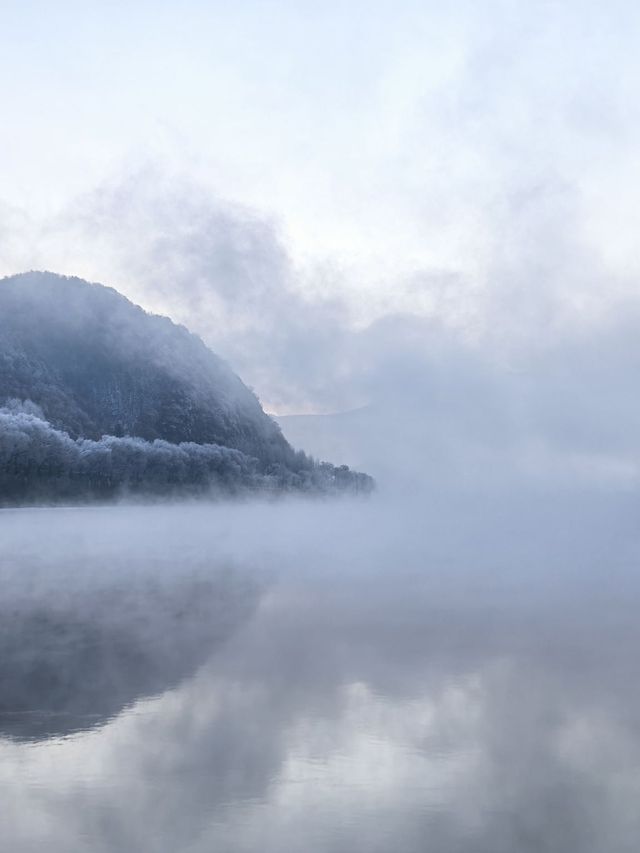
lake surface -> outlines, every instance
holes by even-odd
[[[640,848],[640,646],[637,511],[633,498],[534,495],[524,499],[291,504],[9,511],[0,513],[2,603],[0,609],[0,837],[7,852],[226,851],[366,851],[510,853],[517,851],[635,851]]]

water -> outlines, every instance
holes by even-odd
[[[268,851],[471,851],[475,853],[637,851],[640,841],[640,692],[636,512],[632,499],[535,496],[522,501],[445,501],[422,504],[292,504],[0,512],[2,599],[0,683],[0,835],[3,849],[14,851]]]

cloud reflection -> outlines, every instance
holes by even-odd
[[[5,741],[0,747],[2,791],[10,791],[11,808],[0,819],[3,836],[21,850],[36,849],[39,829],[29,825],[29,814],[38,814],[51,849],[237,851],[304,849],[314,851],[373,850],[514,851],[624,851],[637,836],[640,702],[636,685],[637,597],[624,512],[605,513],[603,502],[572,517],[566,508],[557,529],[547,522],[555,509],[529,503],[525,510],[503,506],[482,510],[483,539],[460,508],[457,552],[446,547],[447,532],[436,533],[435,514],[396,521],[381,504],[271,507],[246,506],[193,509],[183,514],[187,529],[163,538],[185,544],[199,530],[198,548],[217,542],[220,554],[234,553],[237,565],[272,578],[251,618],[244,619],[193,677],[160,697],[140,701],[100,730],[30,746]],[[101,520],[120,534],[160,512],[143,509]],[[381,545],[395,540],[395,563]],[[359,538],[366,523],[371,535],[367,544]],[[540,524],[548,537],[536,541]],[[419,522],[427,536],[415,537]]]

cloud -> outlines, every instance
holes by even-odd
[[[71,208],[43,223],[37,243],[41,264],[104,280],[147,308],[166,314],[200,334],[257,392],[268,409],[282,413],[363,410],[344,418],[282,422],[291,441],[317,455],[369,470],[383,479],[456,485],[512,482],[514,477],[557,483],[598,482],[629,488],[638,480],[640,415],[633,390],[640,352],[635,341],[640,312],[632,276],[617,275],[587,241],[576,188],[552,178],[512,193],[496,218],[486,287],[464,275],[424,269],[386,284],[398,288],[398,299],[376,304],[373,319],[358,311],[344,289],[340,266],[298,267],[291,259],[286,235],[276,221],[244,207],[224,201],[197,182],[149,167],[128,172],[78,200]]]
[[[126,175],[77,200],[69,210],[45,222],[36,252],[31,255],[31,264],[66,271],[110,284],[148,309],[167,314],[202,336],[214,350],[230,361],[239,374],[255,387],[272,408],[348,405],[349,390],[327,378],[347,367],[342,347],[351,330],[351,312],[345,303],[325,288],[309,296],[302,287],[275,222],[241,206],[225,202],[190,180],[170,177],[151,168]]]

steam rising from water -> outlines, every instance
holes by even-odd
[[[419,505],[377,497],[368,502],[323,502],[1,512],[3,607],[2,659],[4,739],[0,743],[1,832],[12,849],[34,851],[45,842],[55,853],[81,847],[90,851],[293,850],[302,836],[309,851],[361,849],[420,851],[428,841],[443,851],[626,850],[637,835],[637,735],[640,719],[636,658],[638,585],[633,573],[639,547],[632,500],[599,493],[557,496],[521,490],[518,497],[436,497]],[[27,659],[75,689],[69,695],[100,716],[74,717],[72,727],[59,726],[59,712],[16,734],[39,739],[32,745],[19,744],[8,709],[12,695],[26,710],[27,698],[18,689]],[[51,641],[42,645],[32,632],[33,612],[46,617]],[[79,655],[97,639],[82,632],[95,625],[101,655],[85,658],[90,670],[79,667]]]

